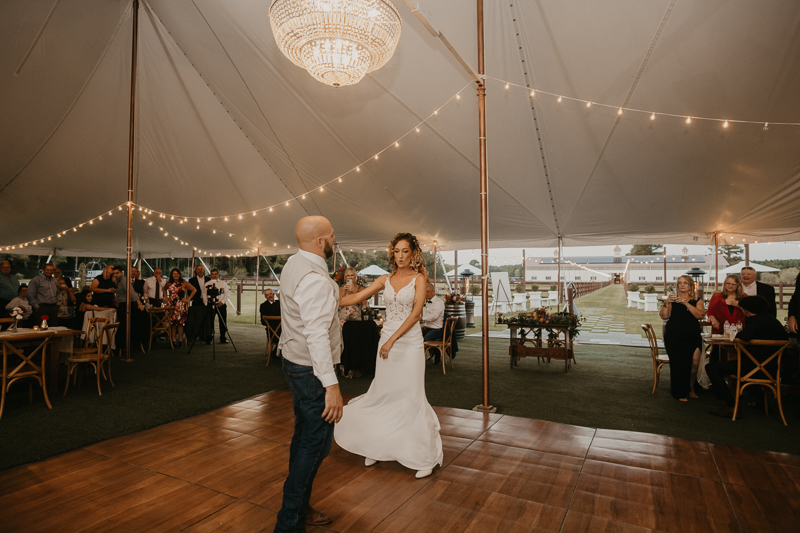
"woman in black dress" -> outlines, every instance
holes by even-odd
[[[673,397],[681,401],[687,401],[687,396],[697,397],[694,391],[694,383],[702,349],[701,327],[698,320],[703,317],[705,313],[703,301],[696,297],[694,282],[690,276],[684,275],[679,277],[676,284],[677,294],[671,293],[660,311],[661,318],[667,321],[664,330],[663,340],[669,358],[671,391]]]

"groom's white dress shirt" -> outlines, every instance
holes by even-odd
[[[339,362],[341,351],[341,340],[338,323],[338,304],[336,286],[327,274],[327,265],[324,259],[315,254],[301,250],[295,255],[319,267],[307,272],[299,272],[302,277],[292,292],[291,281],[296,274],[287,260],[282,276],[282,292],[286,297],[282,299],[281,311],[283,319],[280,348],[284,357],[296,364],[312,366],[314,374],[325,388],[338,383],[333,365]],[[302,324],[297,326],[301,329],[306,343],[291,343],[293,324],[289,323],[294,307],[291,300],[296,304]],[[304,347],[297,344],[307,344],[307,354]],[[332,333],[339,336],[332,339]],[[310,361],[305,360],[310,356]]]

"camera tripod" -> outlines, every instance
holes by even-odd
[[[224,326],[226,331],[226,335],[234,349],[238,354],[238,350],[229,331],[226,323],[221,314],[217,305],[216,298],[209,298],[207,309],[212,307],[214,311],[219,319],[221,326]],[[213,359],[214,361],[216,358],[216,351],[215,332],[213,328],[214,317],[212,313],[207,313],[205,319],[210,321],[212,325],[211,328],[211,339]],[[190,354],[193,347],[197,339],[201,335],[197,334],[193,340],[186,355]]]

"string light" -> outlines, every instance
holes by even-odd
[[[617,114],[620,115],[624,114],[623,113],[623,109],[620,107],[618,110]]]
[[[559,96],[557,100],[558,103],[561,103],[563,98],[561,97],[563,96]]]
[[[586,106],[587,108],[591,107],[592,103],[593,102],[588,101],[586,102]]]
[[[729,126],[728,120],[725,120],[724,124],[723,122],[723,128],[728,128]]]
[[[655,120],[656,116],[654,112],[653,112],[650,117],[650,120],[653,121]]]
[[[690,116],[687,116],[686,121],[685,119],[686,124],[690,124],[692,121],[692,120]]]

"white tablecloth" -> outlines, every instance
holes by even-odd
[[[116,309],[110,309],[105,311],[87,311],[85,314],[82,329],[81,339],[85,339],[86,335],[86,331],[89,323],[89,319],[93,316],[97,318],[106,318],[110,321],[106,323],[114,323],[116,320]],[[89,342],[91,343],[95,342],[94,335],[94,331],[90,331]],[[111,343],[112,349],[116,349],[114,336],[112,336]],[[106,339],[104,337],[103,342],[105,343]]]

